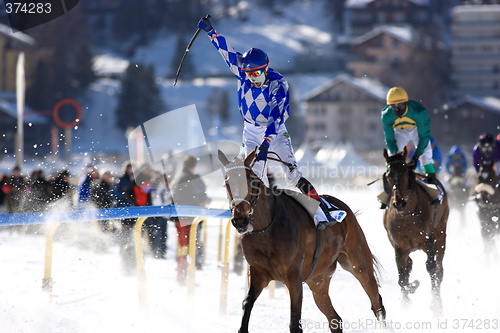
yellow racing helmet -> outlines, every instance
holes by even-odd
[[[399,87],[393,87],[388,91],[386,99],[387,101],[387,105],[394,104],[403,103],[408,101],[408,96],[406,92],[403,88]]]

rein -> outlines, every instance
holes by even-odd
[[[297,168],[297,166],[293,164],[283,161],[277,153],[272,151],[269,151],[267,155],[272,154],[276,156],[276,158],[270,157],[268,156],[264,162],[264,167],[267,160],[271,160],[279,162],[283,164],[288,167],[290,171],[292,171]],[[257,157],[255,157],[251,164],[251,168],[258,162]]]

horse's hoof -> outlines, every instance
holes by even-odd
[[[412,294],[415,293],[416,289],[419,287],[420,283],[418,280],[416,280],[414,281],[408,285],[408,292]]]
[[[404,309],[405,308],[406,308],[410,306],[411,304],[411,300],[408,296],[407,294],[403,294],[402,300],[401,303]]]

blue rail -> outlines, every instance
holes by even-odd
[[[7,214],[0,214],[0,226],[27,225],[53,223],[65,223],[115,219],[120,219],[163,216],[167,217],[176,216],[195,217],[218,218],[231,218],[232,214],[229,210],[223,209],[206,208],[194,206],[184,206],[167,205],[163,206],[153,206],[131,207],[102,209],[80,210],[50,212]]]

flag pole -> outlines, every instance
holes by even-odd
[[[18,57],[16,69],[16,90],[17,112],[17,131],[15,147],[16,164],[22,169],[24,150],[23,152],[24,144],[24,129],[23,125],[24,121],[23,116],[24,116],[25,100],[25,59],[24,52],[20,52]]]

